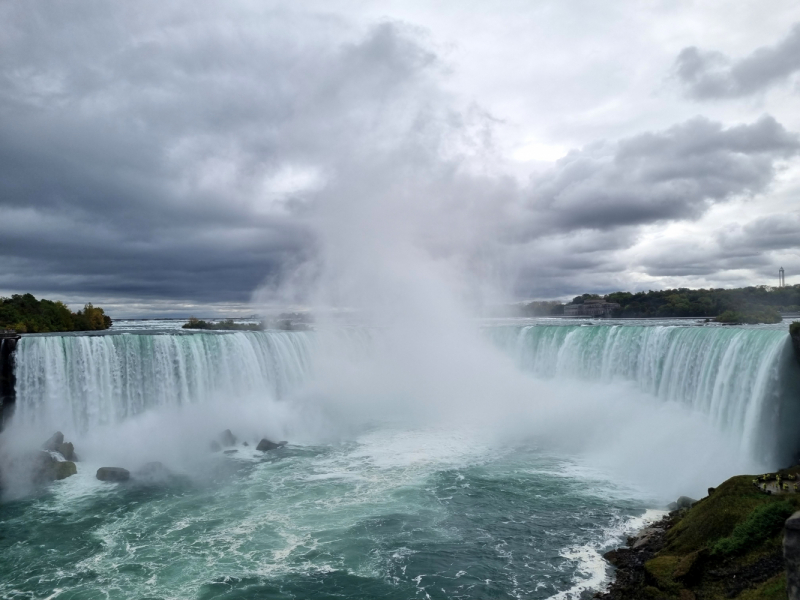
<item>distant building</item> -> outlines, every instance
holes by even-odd
[[[620,309],[620,304],[612,302],[608,302],[602,299],[590,299],[581,304],[567,304],[564,308],[564,316],[610,317],[614,310]]]

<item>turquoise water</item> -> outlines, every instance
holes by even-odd
[[[529,448],[499,449],[476,445],[474,439],[442,431],[413,432],[380,430],[363,434],[357,440],[335,446],[286,448],[264,458],[241,446],[237,457],[211,456],[204,477],[183,478],[155,487],[108,484],[93,479],[95,465],[79,464],[79,475],[54,484],[41,497],[3,504],[0,519],[0,598],[203,598],[548,598],[571,589],[575,598],[581,589],[602,583],[606,568],[598,554],[640,523],[646,503],[578,463]]]
[[[783,329],[691,327],[665,323],[590,326],[547,322],[497,326],[438,345],[432,337],[396,344],[390,333],[349,330],[330,337],[310,332],[216,333],[185,334],[156,322],[97,336],[29,336],[22,340],[17,358],[18,411],[0,439],[0,465],[7,474],[16,454],[35,448],[57,428],[76,444],[78,474],[35,492],[9,485],[0,507],[0,598],[106,599],[523,598],[568,600],[585,597],[608,582],[609,569],[600,555],[653,517],[678,494],[705,489],[731,474],[757,468],[792,450],[797,422],[792,400],[800,375]],[[228,426],[247,444],[227,455],[209,450],[209,441]],[[97,467],[121,465],[135,473],[129,484],[109,484],[95,479]],[[136,476],[137,469],[152,460],[162,461],[173,475],[153,486]],[[262,436],[291,441],[289,447],[263,454],[253,448]]]

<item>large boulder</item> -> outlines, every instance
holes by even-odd
[[[57,431],[43,444],[42,448],[45,450],[54,452],[58,451],[60,445],[64,443],[64,437],[63,432]]]
[[[235,446],[237,442],[236,436],[232,433],[230,429],[227,429],[221,433],[219,437],[219,440],[222,446],[225,447]]]
[[[97,470],[96,475],[97,479],[103,481],[122,482],[130,479],[130,473],[127,469],[116,467],[102,467]]]
[[[77,474],[77,469],[75,463],[71,461],[55,461],[53,468],[53,472],[55,480],[61,480],[73,475]]]
[[[33,467],[32,480],[36,483],[44,483],[56,480],[61,480],[77,473],[76,465],[70,461],[59,461],[49,452],[44,450],[37,453],[33,463]]]
[[[271,441],[265,438],[263,438],[259,443],[255,449],[263,452],[276,449],[284,446],[289,442],[285,441],[281,441],[277,443]]]
[[[56,451],[60,453],[67,461],[74,461],[78,460],[76,455],[74,451],[74,445],[70,442],[69,442],[59,444],[59,445]]]

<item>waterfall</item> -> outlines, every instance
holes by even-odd
[[[570,378],[604,382],[629,381],[644,391],[666,401],[680,402],[709,416],[719,428],[739,435],[745,448],[755,453],[789,460],[800,445],[800,371],[795,363],[789,337],[784,329],[678,326],[580,325],[531,325],[533,326],[488,328],[487,332],[496,344],[512,355],[522,369],[547,378]]]
[[[94,426],[119,422],[151,408],[204,402],[214,398],[233,400],[241,396],[256,394],[279,398],[306,379],[311,369],[310,350],[313,340],[310,334],[302,332],[237,332],[160,335],[131,334],[43,336],[26,336],[20,341],[16,358],[16,375],[17,405],[14,418],[29,424],[43,423],[85,432]]]
[[[363,331],[333,336],[327,348],[317,332],[265,332],[24,336],[16,352],[16,386],[17,404],[15,418],[24,424],[86,432],[96,426],[117,423],[150,409],[213,401],[234,403],[241,397],[279,399],[312,377],[316,353],[341,356],[355,351],[354,362],[378,340]],[[764,328],[608,325],[536,325],[485,328],[486,335],[524,370],[539,378],[582,380],[605,383],[624,381],[661,400],[681,403],[709,417],[719,429],[738,435],[746,451],[771,460],[788,460],[800,448],[800,375],[786,331]]]

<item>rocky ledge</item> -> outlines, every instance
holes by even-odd
[[[753,476],[736,476],[715,488],[709,488],[709,495],[685,508],[677,508],[660,521],[627,540],[627,546],[607,553],[605,557],[616,569],[615,579],[606,591],[595,593],[595,598],[606,600],[708,600],[727,599],[750,600],[786,600],[787,581],[783,553],[783,532],[786,519],[800,508],[800,494],[768,494],[753,484]],[[800,474],[800,466],[778,472],[784,478]]]
[[[675,523],[678,518],[677,511],[665,517],[656,523],[644,529],[634,536],[628,538],[626,547],[619,548],[606,553],[603,557],[616,568],[615,578],[608,590],[604,593],[599,593],[594,596],[605,600],[626,600],[640,597],[640,593],[647,584],[645,564],[656,556],[658,552],[662,550],[666,543],[666,533]]]

